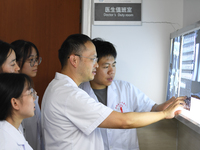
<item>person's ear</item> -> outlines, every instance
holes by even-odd
[[[77,64],[78,60],[77,58],[79,58],[75,56],[77,55],[72,54],[72,56],[71,54],[69,58],[71,65],[72,63],[72,67],[73,65],[76,69],[78,62]]]
[[[11,104],[14,110],[19,110],[20,107],[19,106],[20,101],[14,98],[11,99]]]

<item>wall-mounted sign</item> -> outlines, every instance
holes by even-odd
[[[141,0],[99,0],[94,0],[93,13],[93,24],[96,25],[141,25]]]

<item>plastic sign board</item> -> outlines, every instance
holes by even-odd
[[[99,0],[94,0],[93,11],[93,24],[96,25],[141,25],[141,9],[142,5],[141,0]]]

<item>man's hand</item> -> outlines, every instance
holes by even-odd
[[[151,111],[162,111],[166,109],[166,107],[167,109],[169,105],[170,106],[176,99],[177,98],[173,97],[171,98],[167,101],[159,105],[156,104],[153,106]],[[186,99],[186,97],[181,97],[184,98]]]
[[[183,101],[187,98],[185,97],[179,97],[177,98],[172,100],[172,101],[165,110],[162,111],[165,113],[166,117],[164,118],[169,119],[170,119],[177,115],[181,113],[181,107],[182,109],[185,105],[185,101]]]

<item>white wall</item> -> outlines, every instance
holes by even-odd
[[[198,21],[200,21],[200,0],[184,0],[183,15],[183,27],[185,27],[194,23]]]
[[[119,79],[129,81],[137,87],[142,91],[148,96],[159,104],[166,100],[166,86],[167,82],[168,68],[170,49],[170,34],[176,30],[182,28],[183,18],[183,0],[142,0],[142,26],[96,26],[92,25],[92,38],[100,37],[113,43],[116,47],[118,53],[117,60],[117,71],[115,79]]]

